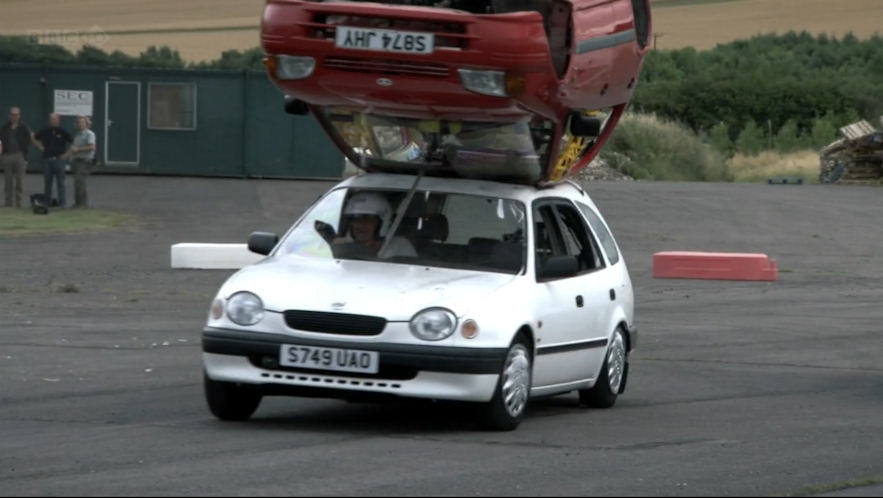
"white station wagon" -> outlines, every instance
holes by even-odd
[[[582,405],[610,408],[626,386],[629,353],[636,345],[633,291],[626,265],[607,225],[589,196],[575,183],[563,182],[544,187],[470,179],[370,173],[345,180],[321,197],[280,240],[275,234],[256,232],[249,237],[249,249],[268,257],[235,273],[222,286],[212,304],[203,338],[205,393],[210,411],[224,421],[249,419],[265,395],[315,396],[359,399],[378,395],[480,402],[485,427],[511,431],[522,421],[529,398],[578,391]]]

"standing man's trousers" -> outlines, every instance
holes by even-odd
[[[72,167],[74,175],[74,207],[84,208],[88,208],[87,179],[91,165],[91,160],[85,159],[73,159],[72,163]]]
[[[5,207],[21,207],[23,192],[23,184],[26,167],[26,162],[22,153],[0,154],[0,168],[4,169],[5,199]]]

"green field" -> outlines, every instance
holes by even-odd
[[[28,208],[17,209],[9,208],[0,208],[0,237],[10,236],[78,233],[122,229],[132,229],[138,227],[138,218],[133,214],[109,211],[72,209],[68,210],[51,210],[48,215],[36,215]]]

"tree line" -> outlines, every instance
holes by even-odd
[[[727,153],[740,152],[752,154],[765,149],[774,149],[784,152],[810,147],[821,147],[834,140],[838,128],[862,118],[876,121],[883,112],[883,37],[877,35],[863,41],[850,34],[840,38],[792,32],[782,35],[767,34],[719,45],[712,50],[698,51],[692,48],[654,51],[647,56],[631,105],[634,110],[682,122],[721,151]]]
[[[263,70],[263,51],[258,47],[241,51],[233,49],[222,52],[221,56],[215,60],[199,62],[185,62],[178,51],[167,46],[151,46],[136,56],[127,54],[119,50],[108,52],[91,45],[85,45],[77,51],[72,51],[60,45],[39,43],[37,37],[19,36],[0,36],[0,62],[19,63],[34,63],[56,65],[82,65],[135,68],[196,69],[236,70]]]

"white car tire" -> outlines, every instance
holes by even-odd
[[[532,378],[532,359],[530,351],[523,337],[519,335],[508,350],[492,400],[483,407],[483,415],[482,420],[484,428],[500,431],[510,431],[518,427],[524,416],[529,398]]]
[[[217,418],[227,421],[246,421],[256,411],[261,401],[262,396],[254,390],[242,385],[227,382],[215,381],[204,375],[204,390],[206,401],[211,411]]]
[[[579,399],[581,405],[597,408],[610,408],[614,405],[619,394],[623,391],[628,371],[628,353],[624,333],[621,328],[617,328],[609,345],[601,371],[593,387],[589,389],[579,390]]]

